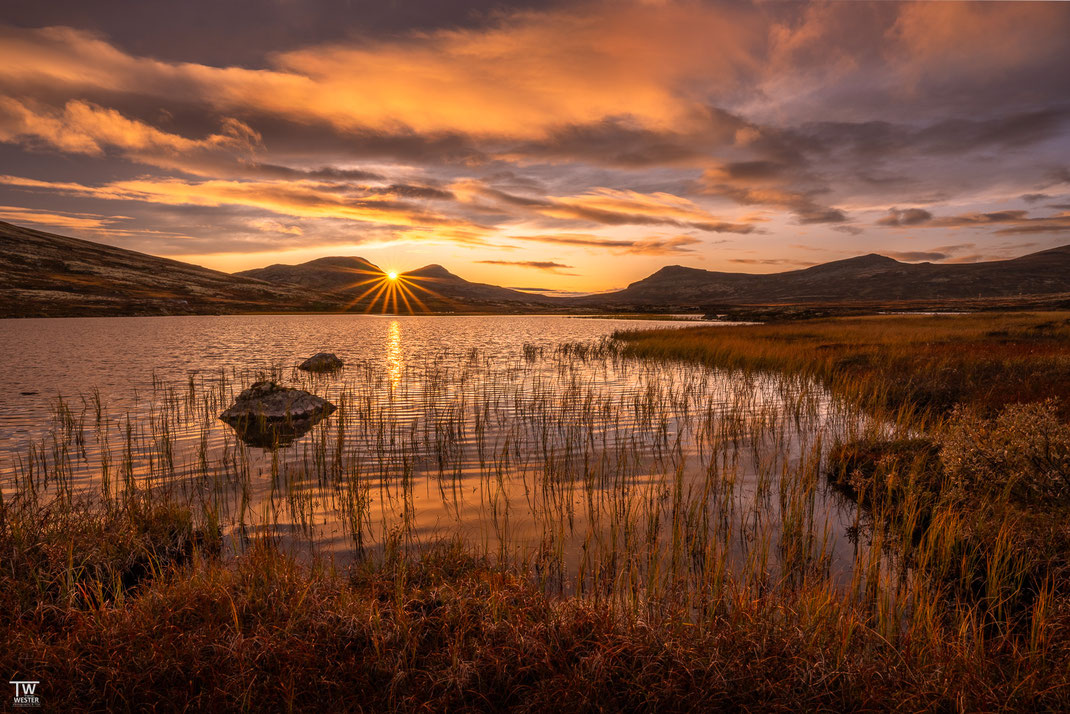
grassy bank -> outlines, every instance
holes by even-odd
[[[1070,419],[1070,312],[921,316],[881,316],[742,326],[715,326],[673,331],[632,331],[616,333],[627,355],[658,359],[683,359],[728,369],[762,370],[802,374],[818,379],[836,393],[867,408],[885,411],[907,410],[913,420],[941,419],[957,404],[994,413],[1008,404],[1055,399],[1061,416]]]
[[[895,710],[1063,709],[1070,704],[1065,675],[1070,662],[1067,613],[1048,614],[1042,631],[1025,640],[969,627],[936,626],[889,638],[874,628],[873,611],[863,606],[819,597],[805,588],[759,597],[739,597],[719,613],[694,623],[668,605],[657,618],[623,614],[606,600],[550,597],[520,570],[494,566],[454,545],[438,545],[415,557],[394,549],[342,571],[296,563],[267,542],[257,542],[233,562],[223,562],[199,546],[175,558],[176,534],[187,534],[188,513],[159,512],[147,522],[143,511],[105,512],[75,510],[85,533],[119,530],[130,535],[102,554],[98,538],[74,538],[66,548],[42,548],[20,535],[30,517],[46,525],[58,514],[6,508],[0,536],[6,557],[0,584],[3,592],[37,593],[30,598],[5,598],[0,621],[0,664],[10,675],[42,680],[38,693],[53,710],[163,711],[204,710],[522,711]],[[142,556],[156,564],[134,582],[108,579]]]
[[[859,502],[870,519],[893,538],[905,558],[934,582],[947,584],[947,597],[973,599],[1004,613],[1004,621],[1013,628],[1016,611],[1025,611],[1049,596],[1067,608],[1070,589],[1070,312],[959,315],[891,316],[804,321],[797,323],[618,333],[625,354],[651,359],[680,359],[728,369],[765,370],[805,375],[821,381],[835,394],[872,412],[894,428],[857,434],[834,447],[829,455],[825,472],[833,485]]]
[[[525,350],[501,368],[477,354],[429,363],[423,377],[350,365],[351,384],[338,386],[339,411],[294,447],[261,454],[228,437],[213,452],[210,432],[245,377],[225,375],[181,388],[154,381],[147,419],[110,417],[98,398],[56,403],[54,431],[9,473],[0,512],[0,662],[14,678],[40,680],[43,702],[58,710],[628,710],[632,711],[779,710],[1070,710],[1070,530],[1070,422],[1066,419],[1067,314],[1032,315],[876,318],[626,333],[617,341]],[[330,518],[352,543],[353,565],[342,569],[287,555]],[[477,534],[460,543],[437,543],[419,515],[438,507],[486,507]],[[855,510],[827,488],[821,474],[863,506]],[[725,373],[691,368],[678,359],[739,370]],[[527,515],[540,540],[521,537]],[[632,389],[600,390],[625,379]],[[400,428],[396,403],[410,416]]]

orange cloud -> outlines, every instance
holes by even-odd
[[[110,226],[116,219],[92,214],[62,213],[11,206],[0,206],[0,220],[30,223],[72,229],[102,229]]]
[[[378,196],[353,196],[313,181],[243,181],[213,180],[194,182],[177,179],[140,179],[112,182],[97,187],[71,182],[50,182],[11,176],[0,176],[0,184],[27,189],[45,190],[102,199],[134,201],[166,205],[219,206],[240,206],[260,208],[278,214],[308,218],[337,218],[379,224],[402,226],[464,226],[466,222]]]
[[[492,188],[477,180],[465,179],[454,183],[450,187],[457,199],[481,208],[496,208],[563,220],[582,221],[607,225],[673,225],[715,232],[750,233],[755,229],[750,224],[724,221],[688,199],[665,192],[643,193],[635,191],[605,188],[594,188],[585,193],[572,196],[529,197],[511,194]]]
[[[618,6],[546,13],[520,13],[503,20],[499,26],[481,30],[446,30],[394,40],[314,47],[276,55],[272,71],[173,63],[128,55],[91,33],[59,27],[30,30],[6,29],[0,36],[0,83],[23,88],[53,87],[72,92],[91,89],[205,102],[224,112],[256,110],[297,119],[326,121],[342,129],[408,130],[542,138],[551,127],[626,116],[646,127],[667,128],[703,121],[699,108],[711,88],[729,89],[755,65],[755,49],[764,31],[757,15],[728,5],[712,11],[675,3],[661,7],[627,4]]]
[[[511,235],[503,237],[510,240],[606,250],[621,254],[646,255],[670,255],[690,253],[694,252],[694,247],[703,242],[693,236],[683,235],[667,237],[654,236],[636,239],[623,239],[607,238],[590,234],[576,233],[551,233],[553,234]]]
[[[142,122],[124,117],[118,111],[101,107],[85,101],[71,100],[59,111],[8,97],[0,97],[0,141],[38,141],[65,152],[78,154],[101,155],[107,147],[115,147],[141,163],[169,168],[179,165],[186,169],[191,164],[189,154],[193,152],[223,150],[251,153],[259,143],[259,135],[237,119],[225,119],[221,133],[197,140],[162,131]]]
[[[894,54],[904,73],[915,79],[920,79],[935,66],[943,71],[966,72],[991,79],[991,73],[1001,74],[1011,68],[1041,62],[1062,52],[1070,31],[1070,16],[1059,3],[977,2],[972,3],[913,2],[901,4],[894,26],[888,32]]]

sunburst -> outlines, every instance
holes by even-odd
[[[367,298],[368,303],[364,310],[366,314],[377,310],[382,313],[405,314],[428,313],[432,311],[418,296],[417,291],[428,297],[451,303],[455,302],[430,288],[425,284],[437,282],[440,278],[406,275],[395,270],[383,271],[350,269],[353,274],[370,276],[359,280],[343,289],[350,290],[368,286],[346,305],[344,309],[349,312]]]

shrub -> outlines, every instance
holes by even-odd
[[[1060,420],[1054,399],[1045,402],[1008,405],[993,419],[985,418],[973,410],[960,407],[954,410],[942,439],[941,458],[953,486],[965,498],[1002,493],[1007,498],[1025,504],[1053,506],[1070,503],[1070,425]]]

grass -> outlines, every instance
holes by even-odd
[[[1062,418],[1070,418],[1070,313],[1066,312],[918,316],[878,316],[750,326],[721,326],[669,331],[619,332],[615,336],[625,344],[626,355],[658,359],[682,359],[726,369],[762,370],[801,374],[818,379],[833,391],[870,409],[884,411],[908,410],[914,420],[939,419],[958,404],[993,412],[1009,404],[1055,399]]]
[[[885,317],[622,333],[610,342],[542,347],[531,345],[502,363],[480,353],[429,356],[421,364],[351,364],[333,382],[292,374],[311,390],[329,391],[339,410],[289,448],[259,452],[239,442],[214,419],[245,382],[284,376],[222,374],[177,386],[155,381],[140,414],[113,416],[99,394],[54,404],[54,430],[5,473],[0,520],[0,661],[12,675],[41,680],[45,705],[74,710],[546,710],[1070,710],[1069,425],[1067,418],[1070,313],[973,316]],[[350,564],[301,555],[300,541],[317,542],[324,530],[349,543]],[[427,511],[448,525],[446,542],[428,532]],[[829,480],[861,505],[854,509],[826,486]]]
[[[1070,597],[1070,313],[1056,312],[929,316],[886,316],[805,321],[799,323],[619,333],[626,354],[651,359],[680,359],[723,368],[776,371],[814,377],[843,398],[878,415],[894,429],[872,430],[841,441],[827,455],[828,478],[893,534],[907,562],[924,566],[932,579],[950,585],[949,594],[970,597],[1007,614],[1006,627],[1014,627],[1015,613],[1032,608],[1041,596]],[[1015,574],[996,586],[993,571],[1008,566]]]
[[[1002,636],[977,643],[975,634],[947,628],[890,641],[874,628],[867,609],[801,591],[737,600],[732,609],[696,622],[680,619],[671,608],[652,618],[634,618],[608,602],[550,596],[523,569],[503,567],[473,556],[457,543],[438,544],[415,556],[395,549],[341,571],[315,564],[301,565],[266,541],[257,541],[233,562],[199,556],[163,567],[119,600],[70,599],[66,604],[5,605],[0,663],[10,674],[40,679],[42,699],[55,710],[160,711],[247,710],[478,711],[618,711],[979,710],[1064,709],[1070,702],[1064,675],[1070,659],[1067,647],[1031,649]],[[20,568],[4,574],[4,588],[34,587],[39,578]],[[1070,621],[1064,615],[1048,620],[1043,637],[1064,643]],[[75,561],[95,558],[96,544],[78,541],[89,553],[75,552]],[[99,514],[89,530],[105,526],[111,517]],[[149,550],[167,550],[171,541],[166,535]]]

